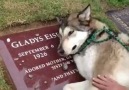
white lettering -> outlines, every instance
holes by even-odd
[[[77,72],[77,69],[75,69],[64,73],[65,78],[66,77],[74,74]]]
[[[61,75],[60,75],[53,77],[52,80],[55,81],[56,81],[63,78],[65,76]]]
[[[13,48],[18,48],[19,46],[19,44],[15,41],[16,42],[12,42],[11,45]]]
[[[31,68],[26,69],[25,72],[26,74],[29,73],[39,70],[45,68],[45,64],[40,64],[42,65],[35,66]]]
[[[32,44],[43,41],[44,40],[42,36],[37,37],[32,38],[22,41],[15,41],[11,43],[11,45],[13,48],[17,48],[28,45]]]
[[[62,58],[58,58],[60,59],[53,60],[49,62],[46,63],[46,66],[51,66],[55,64],[60,63],[66,60],[67,59]]]
[[[46,34],[43,36],[47,39],[46,40],[52,39],[57,37],[57,33],[54,33],[50,34]]]
[[[35,49],[29,50],[24,52],[18,53],[18,56],[21,57],[25,56],[36,53],[47,50],[50,48],[47,46],[42,46],[44,47],[40,47]],[[44,56],[47,56],[47,53],[44,53]]]

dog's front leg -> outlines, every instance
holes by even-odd
[[[64,90],[98,90],[98,89],[92,86],[90,82],[91,81],[86,80],[86,81],[79,82],[68,84],[62,89]]]

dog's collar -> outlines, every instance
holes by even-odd
[[[127,49],[128,52],[129,50],[129,46],[128,46],[120,40],[114,32],[110,29],[108,29],[104,27],[102,30],[97,30],[92,33],[89,37],[87,40],[86,38],[86,40],[81,46],[78,51],[79,52],[74,53],[77,54],[78,54],[86,48],[87,48],[88,45],[92,43],[100,43],[111,39],[112,38],[119,42],[119,43]],[[108,34],[108,37],[106,39],[100,40],[98,42],[97,37],[101,32],[104,32]]]

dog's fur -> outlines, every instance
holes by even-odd
[[[79,82],[66,85],[63,90],[98,90],[97,88],[92,85],[92,78],[97,76],[98,75],[109,75],[110,77],[111,78],[115,80],[120,84],[128,88],[129,90],[129,53],[120,43],[113,39],[100,43],[93,43],[91,44],[81,52],[78,54],[75,54],[76,53],[84,42],[94,31],[94,30],[103,29],[103,27],[109,28],[108,27],[108,26],[98,20],[91,17],[91,12],[90,5],[88,5],[85,9],[78,14],[73,14],[68,17],[67,21],[59,20],[58,20],[61,25],[60,29],[59,30],[60,46],[59,44],[58,52],[62,55],[67,55],[74,54],[76,55],[73,55],[74,60],[76,64],[80,74],[86,79],[88,79],[82,82]],[[129,43],[129,38],[126,34],[120,33],[118,33],[118,36],[121,40],[122,41],[127,44]],[[108,34],[104,33],[100,33],[102,34],[97,37],[98,40],[104,39],[108,37]]]

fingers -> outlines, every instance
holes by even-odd
[[[101,90],[111,90],[113,87],[119,86],[119,85],[116,81],[105,75],[106,76],[102,76],[98,75],[97,78],[93,78],[93,83],[92,84],[96,87]],[[117,90],[119,89],[114,89]],[[109,89],[110,87],[111,89]]]
[[[103,77],[105,77],[107,81],[114,82],[115,82],[115,81],[106,75]]]
[[[103,85],[107,86],[106,85],[106,81],[101,80],[104,78],[100,79],[102,77],[97,78],[99,77],[96,78],[93,78],[93,82]]]
[[[106,86],[103,85],[96,82],[91,83],[96,87],[100,89],[101,90],[106,90]]]
[[[99,79],[104,81],[107,82],[107,78],[106,78],[103,76],[98,75],[97,78],[99,78]]]

